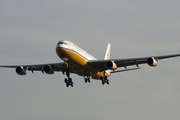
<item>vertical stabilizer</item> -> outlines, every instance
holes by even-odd
[[[105,55],[104,60],[109,60],[110,59],[111,51],[111,44],[108,43],[108,44]],[[111,70],[110,69],[105,71],[106,75],[106,76],[110,76],[111,74]]]
[[[105,55],[104,60],[106,60],[110,59],[111,49],[111,44],[108,43],[107,49]]]

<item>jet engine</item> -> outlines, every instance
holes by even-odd
[[[43,68],[43,69],[46,74],[54,74],[53,68],[49,65],[48,65]]]
[[[147,64],[150,66],[157,66],[157,60],[153,57],[151,57],[147,59]]]
[[[107,62],[107,66],[109,69],[116,70],[117,68],[116,62],[115,64],[114,61],[109,61]]]
[[[20,75],[26,75],[26,69],[22,66],[20,66],[16,68],[16,73]]]

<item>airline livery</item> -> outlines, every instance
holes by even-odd
[[[146,64],[146,63],[150,66],[156,66],[158,60],[174,57],[180,56],[180,54],[168,55],[159,56],[145,57],[138,58],[118,59],[112,59],[110,58],[111,50],[111,46],[112,45],[108,44],[104,59],[105,60],[98,60],[79,47],[73,43],[69,41],[64,40],[58,42],[56,47],[56,51],[57,55],[65,62],[59,63],[40,64],[34,65],[22,65],[4,66],[0,66],[0,67],[11,68],[15,68],[17,74],[22,75],[26,75],[26,71],[32,71],[34,74],[34,71],[42,71],[42,73],[50,74],[54,74],[54,72],[61,72],[68,77],[64,80],[65,82],[67,87],[72,86],[73,88],[73,84],[72,79],[70,76],[71,73],[74,73],[84,77],[86,83],[90,81],[91,77],[93,79],[101,80],[103,85],[106,84],[104,83],[109,84],[109,82],[108,77],[113,73],[126,71],[139,69],[139,64]],[[127,69],[127,66],[131,66],[135,64],[135,68]],[[116,69],[120,67],[124,67],[126,69],[122,70],[118,70]]]

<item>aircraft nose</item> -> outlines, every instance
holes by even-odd
[[[57,42],[56,48],[59,48],[60,46],[59,42],[58,44]]]
[[[67,43],[63,41],[59,41],[56,46],[56,48],[59,48],[66,47]]]

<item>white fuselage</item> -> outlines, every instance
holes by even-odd
[[[85,76],[89,76],[93,78],[94,79],[99,79],[104,76],[103,72],[100,72],[94,69],[87,64],[87,61],[94,60],[98,60],[92,56],[88,53],[73,43],[69,41],[61,41],[57,43],[56,49],[57,55],[63,60],[67,60],[66,62],[71,65],[71,69],[73,69],[73,71],[77,71],[75,73],[79,74],[77,75]],[[108,76],[110,75],[105,75]]]
[[[86,61],[91,60],[98,60],[91,55],[79,47],[73,43],[69,41],[61,41],[57,44],[56,49],[60,48],[67,49],[68,49],[77,53],[83,57],[84,57],[84,59],[88,60]],[[59,44],[62,43],[64,44]]]

